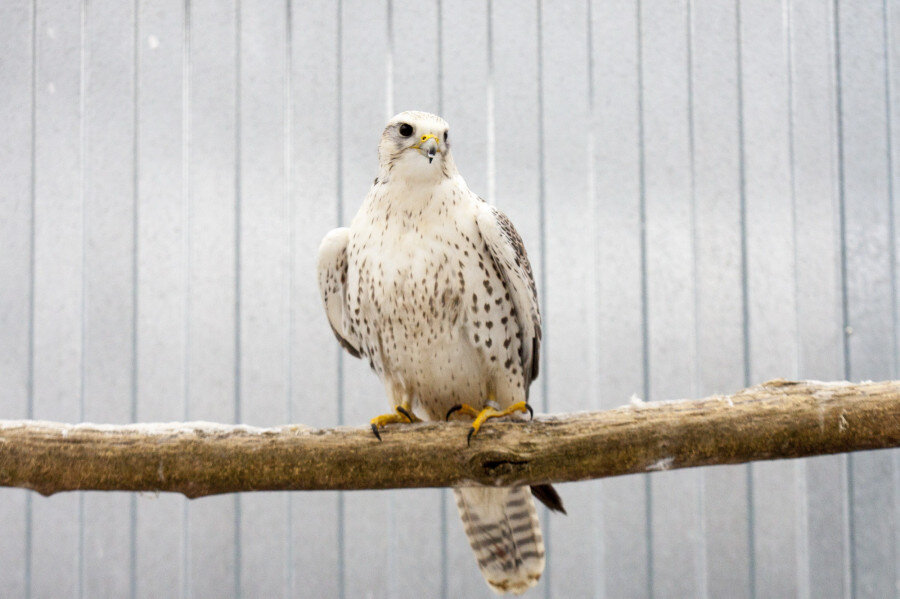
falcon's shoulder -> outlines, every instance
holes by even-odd
[[[476,222],[493,260],[504,281],[506,288],[515,307],[517,320],[522,334],[522,364],[528,383],[538,377],[539,370],[539,354],[541,338],[541,320],[537,292],[532,270],[523,241],[509,218],[500,210],[480,200],[476,205]]]
[[[332,230],[323,238],[318,251],[317,269],[319,289],[330,325],[340,344],[354,357],[360,357],[360,342],[347,316],[347,250],[350,229],[345,227]]]

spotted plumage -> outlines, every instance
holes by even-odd
[[[421,418],[441,420],[453,406],[464,403],[481,410],[491,397],[499,410],[527,400],[529,386],[538,373],[541,322],[534,280],[522,240],[507,217],[471,192],[458,172],[450,152],[447,123],[436,116],[420,112],[404,112],[391,119],[384,130],[379,147],[380,171],[350,227],[331,230],[320,245],[318,266],[319,284],[329,322],[341,345],[353,355],[367,359],[384,384],[392,406],[409,405]],[[481,489],[455,489],[461,517],[479,565],[490,587],[499,592],[521,592],[535,584],[543,570],[544,548],[531,496],[525,488]],[[562,509],[557,494],[548,486],[536,488],[534,494],[555,508]]]

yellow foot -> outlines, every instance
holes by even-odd
[[[467,445],[470,444],[472,436],[474,436],[487,419],[506,416],[516,412],[528,412],[533,419],[533,410],[529,404],[523,401],[514,404],[503,410],[498,410],[489,405],[480,411],[466,404],[457,405],[450,409],[446,416],[447,420],[454,412],[461,412],[474,418],[474,420],[467,436]]]
[[[421,420],[413,414],[408,404],[402,404],[395,407],[395,412],[374,417],[370,421],[372,430],[376,437],[382,441],[378,428],[383,427],[388,424],[397,423],[407,423],[420,422]]]

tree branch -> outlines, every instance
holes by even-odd
[[[266,429],[198,422],[188,423],[116,425],[66,424],[36,421],[0,421],[0,486],[25,487],[45,495],[72,490],[170,491],[191,497],[254,490],[378,489],[476,484],[501,485],[573,481],[649,471],[796,457],[900,446],[900,381],[862,384],[782,381],[777,379],[730,395],[703,399],[648,403],[633,401],[631,405],[608,411],[537,417],[528,423],[489,421],[466,447],[467,422],[391,425],[382,433],[383,443],[375,439],[369,427],[344,427],[320,430],[294,425]]]

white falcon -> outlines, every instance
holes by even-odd
[[[329,322],[340,344],[355,357],[365,357],[383,382],[394,412],[372,419],[372,429],[380,439],[379,428],[389,423],[446,419],[454,412],[474,417],[469,441],[486,419],[531,410],[527,403],[529,386],[538,374],[541,322],[533,276],[521,238],[507,217],[471,192],[457,170],[450,151],[447,122],[433,114],[411,111],[394,116],[384,129],[378,149],[380,171],[350,227],[334,229],[323,238],[318,255],[318,280]],[[536,584],[544,568],[544,546],[531,492],[553,510],[564,512],[561,501],[551,485],[501,488],[469,487],[454,489],[460,516],[480,568],[489,586],[496,592],[521,593]]]

